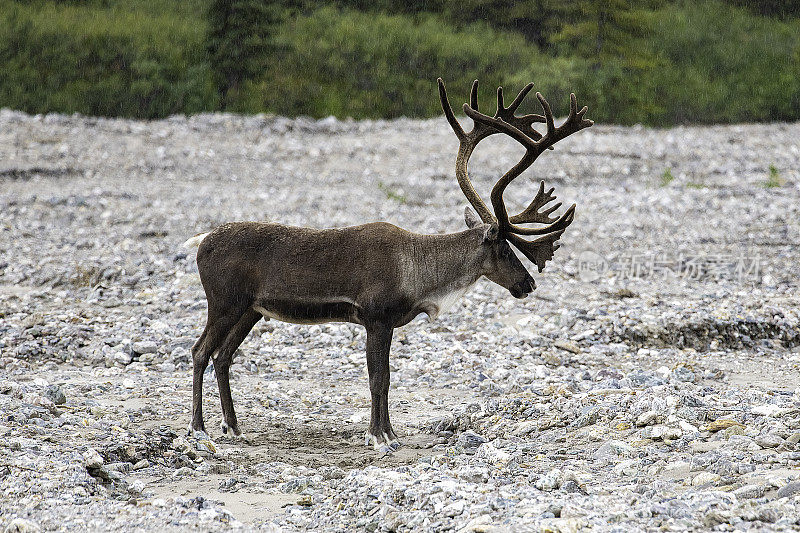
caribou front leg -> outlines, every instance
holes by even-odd
[[[391,453],[401,447],[390,423],[388,407],[388,393],[390,378],[389,357],[393,328],[385,324],[372,324],[367,326],[367,340],[366,344],[368,373],[371,396],[371,415],[370,424],[365,439],[365,445],[371,445],[377,450],[383,453]]]

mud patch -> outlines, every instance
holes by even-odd
[[[416,462],[421,458],[430,456],[436,453],[432,450],[433,436],[426,434],[409,435],[400,439],[403,445],[398,451],[390,455],[384,455],[365,445],[362,431],[350,429],[344,430],[330,426],[294,422],[287,424],[267,425],[259,427],[245,436],[245,440],[227,437],[221,437],[216,440],[221,445],[237,445],[243,454],[233,460],[244,466],[252,466],[267,462],[283,462],[291,465],[315,468],[323,466],[335,466],[344,470],[364,467],[369,465],[384,466],[397,466]]]

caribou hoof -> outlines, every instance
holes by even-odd
[[[194,433],[200,433],[207,434],[205,426],[202,422],[199,424],[190,423],[187,429],[187,437],[191,437]]]
[[[206,432],[205,430],[196,430],[191,427],[189,427],[186,437],[193,438],[197,440],[211,440],[210,436]]]
[[[238,426],[238,424],[233,426],[229,426],[224,420],[221,424],[221,430],[223,434],[228,435],[229,431],[231,432],[231,436],[240,437],[242,433]]]
[[[382,432],[380,436],[371,434],[368,431],[365,436],[365,446],[372,446],[375,450],[384,455],[392,454],[402,446],[398,439],[391,437],[387,432]]]

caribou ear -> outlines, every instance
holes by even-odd
[[[487,226],[484,235],[484,241],[496,241],[499,236],[499,226],[495,223],[485,225]]]
[[[468,228],[472,229],[479,226],[483,224],[483,223],[474,211],[468,206],[466,206],[464,212],[465,222]]]
[[[464,212],[465,220],[466,224],[470,229],[482,226],[485,226],[484,241],[494,241],[498,239],[499,233],[499,228],[497,223],[485,224],[471,208],[467,206]]]

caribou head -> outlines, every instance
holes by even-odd
[[[554,201],[553,187],[546,191],[542,180],[537,194],[528,207],[518,214],[509,217],[503,198],[506,187],[532,164],[544,150],[553,148],[554,144],[565,137],[592,125],[593,121],[584,118],[587,107],[578,110],[575,94],[570,94],[570,112],[566,122],[555,128],[551,107],[540,93],[536,93],[545,115],[532,114],[516,117],[515,113],[533,87],[533,82],[523,88],[509,106],[505,107],[502,86],[497,89],[497,110],[492,117],[479,112],[477,93],[478,81],[473,82],[469,104],[465,103],[462,108],[474,124],[471,131],[465,132],[455,116],[449,102],[443,81],[439,77],[438,82],[440,101],[446,117],[459,141],[459,147],[456,163],[456,177],[464,194],[477,213],[479,220],[468,208],[465,217],[468,227],[473,228],[482,223],[488,225],[486,243],[491,248],[484,275],[492,281],[508,289],[515,298],[523,298],[535,289],[535,282],[511,249],[510,243],[536,265],[540,274],[559,246],[557,241],[574,219],[574,204],[559,217],[550,216],[563,204],[546,205]],[[479,142],[495,133],[503,133],[518,141],[527,150],[521,159],[497,181],[491,192],[492,213],[471,184],[467,170],[468,161]],[[545,123],[547,132],[543,135],[533,128],[534,123]],[[524,227],[519,224],[537,224],[541,227]],[[521,236],[539,236],[528,241]]]

